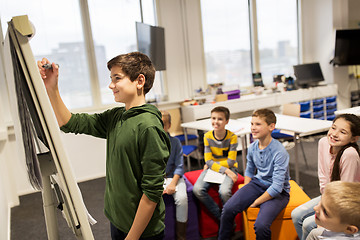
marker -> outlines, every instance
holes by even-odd
[[[52,69],[52,64],[48,63],[50,64],[44,64],[42,67],[46,69]],[[59,67],[59,66],[57,63],[56,65]]]

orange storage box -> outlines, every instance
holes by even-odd
[[[291,218],[291,212],[297,207],[310,200],[308,196],[298,185],[294,180],[290,180],[290,196],[289,201],[286,207],[282,210],[274,221],[271,226],[272,239],[281,240],[294,240],[298,239],[296,231]],[[260,208],[249,208],[243,212],[244,230],[244,235],[246,240],[255,240],[256,238],[254,227],[254,224]],[[244,185],[242,184],[238,187],[240,188]]]

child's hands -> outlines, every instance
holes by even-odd
[[[37,61],[37,67],[38,65],[40,75],[44,82],[45,86],[47,90],[57,90],[58,88],[58,82],[59,66],[54,63],[52,63],[52,68],[50,69],[46,69],[42,66],[45,64],[50,64],[50,62],[48,59],[44,58],[40,61]]]
[[[171,195],[175,193],[176,191],[176,185],[171,182],[164,191],[163,193],[165,193],[169,195]]]
[[[259,206],[259,205],[256,201],[256,200],[248,207],[250,207],[254,208]]]
[[[236,182],[238,177],[237,174],[236,174],[232,171],[230,169],[226,169],[225,172],[232,180],[234,183]]]

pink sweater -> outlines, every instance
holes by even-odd
[[[330,154],[330,146],[328,142],[327,137],[324,137],[319,140],[318,147],[318,175],[319,179],[320,191],[322,194],[326,184],[330,182],[331,174],[334,161],[336,157],[336,154]],[[345,149],[342,155],[340,161],[340,180],[348,182],[360,182],[360,159],[359,155],[356,150],[352,147]]]

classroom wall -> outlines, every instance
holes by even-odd
[[[7,88],[4,80],[5,78],[3,56],[3,46],[1,43],[0,48],[0,224],[0,239],[10,239],[10,208],[19,204],[18,192],[17,191],[19,185],[16,177],[16,173],[21,173],[21,170],[17,172],[16,151],[14,151],[15,140],[14,137],[8,135],[8,124],[11,120],[9,112],[10,107],[8,102],[7,93]],[[2,30],[0,24],[0,33],[2,37]],[[25,182],[23,178],[20,182]]]
[[[0,227],[0,239],[9,239],[9,235],[10,223],[9,218],[10,220],[9,214],[10,216],[10,209],[7,203],[7,195],[5,194],[0,194],[0,222],[4,224],[1,224]],[[5,188],[4,177],[2,174],[0,177],[0,191],[1,193],[5,193],[6,192]],[[3,162],[1,158],[0,156],[0,161]]]
[[[338,108],[341,109],[350,107],[350,91],[351,81],[348,75],[348,67],[344,66],[340,67],[335,67],[328,62],[334,57],[335,39],[335,30],[338,29],[347,28],[348,24],[348,1],[336,0],[331,1],[325,0],[319,0],[315,1],[309,0],[301,0],[301,9],[302,19],[301,23],[302,29],[302,38],[303,46],[302,51],[303,59],[303,63],[320,62],[320,63],[325,80],[328,83],[334,83],[338,84]]]
[[[203,53],[202,31],[200,9],[200,1],[186,0],[157,0],[158,25],[165,28],[165,38],[167,69],[163,73],[167,84],[169,102],[180,101],[190,98],[194,96],[194,89],[200,88],[204,89],[206,85],[205,72],[205,63]]]
[[[0,239],[8,239],[9,228],[10,222],[10,210],[8,200],[8,194],[9,194],[7,189],[8,179],[8,175],[5,170],[4,166],[6,163],[3,152],[3,150],[5,146],[5,140],[0,140],[0,167],[1,165],[0,172],[0,222],[2,223],[0,226]]]

